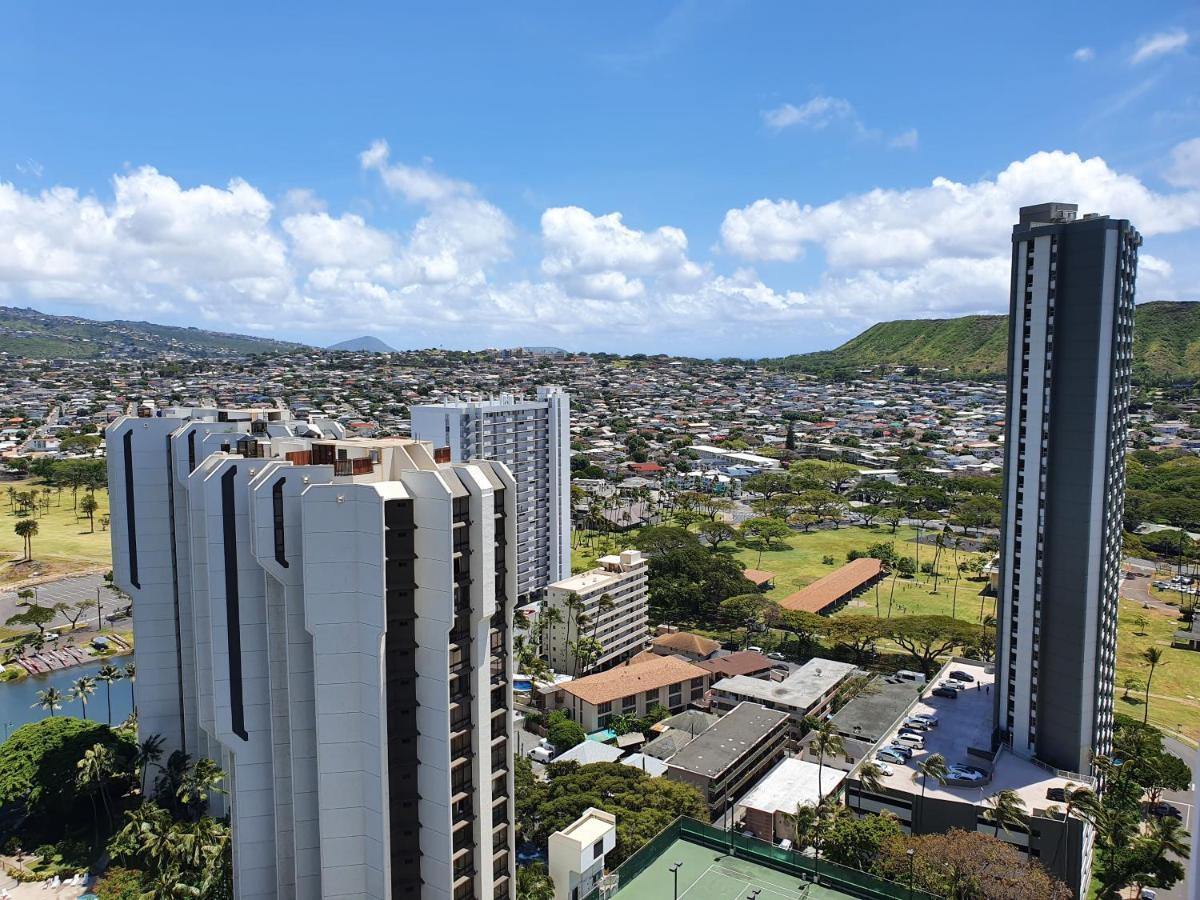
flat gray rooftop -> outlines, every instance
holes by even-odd
[[[714,778],[721,774],[736,760],[756,745],[781,723],[788,719],[788,713],[767,709],[755,703],[743,702],[703,733],[692,740],[669,760],[669,766]]]
[[[871,680],[862,691],[833,716],[832,720],[837,731],[845,737],[851,737],[870,743],[876,742],[893,726],[904,711],[918,699],[924,687],[908,681],[893,681],[880,676]]]
[[[742,675],[723,679],[713,684],[713,690],[719,692],[723,691],[739,697],[773,703],[805,712],[858,668],[852,664],[818,658],[812,659],[781,681],[774,681]]]

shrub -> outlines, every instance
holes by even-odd
[[[93,889],[99,900],[139,900],[143,895],[143,884],[142,873],[138,870],[115,866],[109,868]]]
[[[561,753],[583,742],[586,738],[586,733],[580,724],[570,719],[561,711],[552,712],[548,719],[547,738],[554,747],[557,753]]]

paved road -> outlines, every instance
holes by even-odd
[[[83,615],[80,621],[95,626],[96,617],[95,604],[99,588],[102,614],[105,618],[128,605],[128,600],[104,588],[105,583],[101,574],[70,576],[39,585],[35,588],[39,605],[47,606],[62,602],[71,605],[86,601],[93,605]],[[18,606],[17,592],[13,590],[0,591],[0,622],[6,621],[9,617],[24,609]],[[49,627],[69,624],[69,620],[60,615]]]
[[[1165,792],[1163,798],[1180,809],[1184,816],[1184,826],[1192,835],[1192,852],[1191,861],[1184,863],[1186,874],[1184,879],[1172,889],[1156,889],[1159,900],[1195,900],[1190,886],[1200,884],[1197,875],[1197,864],[1200,851],[1200,827],[1197,827],[1197,811],[1194,790],[1179,792]],[[1200,753],[1195,749],[1171,737],[1164,737],[1164,749],[1180,757],[1193,769],[1193,789],[1200,778]]]

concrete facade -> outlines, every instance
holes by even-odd
[[[1066,771],[1089,772],[1091,753],[1110,753],[1113,729],[1113,693],[1125,475],[1124,462],[1131,377],[1135,278],[1140,237],[1128,221],[1096,217],[1076,218],[1077,207],[1068,203],[1023,208],[1013,236],[1008,408],[999,590],[995,716],[997,738],[1018,753]]]
[[[550,584],[571,575],[570,523],[570,396],[558,386],[541,386],[531,401],[504,394],[493,400],[457,402],[412,407],[410,411],[413,438],[430,442],[436,447],[449,447],[452,461],[486,459],[502,462],[509,468],[517,484],[517,591],[522,600],[539,594]]]
[[[514,894],[510,634],[515,582],[515,483],[504,466],[490,462],[437,464],[430,445],[406,440],[345,441],[334,423],[290,422],[278,411],[165,410],[162,416],[117,419],[108,431],[115,583],[132,596],[139,676],[140,733],[164,735],[168,749],[216,759],[228,773],[228,793],[214,809],[232,817],[235,894],[240,898],[414,898],[503,900]]]
[[[559,609],[561,621],[550,626],[544,638],[550,664],[555,671],[579,674],[606,668],[639,652],[647,641],[648,595],[647,588],[648,562],[638,550],[627,550],[618,555],[601,557],[596,568],[551,584],[546,590],[545,605]],[[601,646],[600,656],[588,668],[577,667],[570,644],[581,636],[575,624],[575,612],[569,606],[571,596],[579,599],[581,605],[578,612],[587,616],[589,623],[583,635],[595,638]]]

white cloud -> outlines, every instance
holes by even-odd
[[[1186,47],[1189,41],[1189,36],[1187,32],[1181,29],[1175,29],[1170,31],[1162,32],[1140,38],[1136,49],[1129,59],[1130,63],[1136,65],[1143,63],[1158,57],[1181,51]]]
[[[1041,152],[1011,164],[995,178],[967,184],[936,177],[929,186],[908,190],[878,189],[815,207],[788,200],[759,200],[743,208],[728,211],[722,226],[722,240],[727,250],[746,259],[791,261],[802,255],[809,244],[821,246],[832,268],[918,266],[935,257],[984,256],[1004,245],[1018,207],[1054,198],[1079,203],[1082,212],[1095,211],[1130,218],[1147,235],[1177,232],[1200,226],[1200,190],[1163,194],[1152,191],[1134,177],[1113,171],[1101,158],[1081,159],[1077,154]]]
[[[679,228],[664,226],[648,232],[632,229],[624,224],[620,212],[597,216],[578,206],[546,209],[541,219],[544,256],[541,265],[543,273],[560,281],[581,296],[622,300],[641,296],[646,288],[643,278],[657,278],[674,285],[692,285],[702,276],[704,271],[687,257],[688,242],[685,233]]]
[[[1009,236],[1018,205],[1052,199],[1079,202],[1083,210],[1127,216],[1150,237],[1200,228],[1196,141],[1174,150],[1165,173],[1177,189],[1161,193],[1097,160],[1059,152],[1034,154],[988,179],[962,184],[942,177],[914,190],[879,189],[814,206],[789,199],[762,199],[727,212],[721,231],[724,250],[741,260],[787,263],[814,249],[818,257],[800,273],[775,264],[768,280],[745,263],[731,272],[692,256],[688,234],[671,224],[633,227],[619,211],[599,214],[574,205],[545,209],[538,233],[519,242],[533,250],[509,269],[517,229],[476,187],[423,163],[416,167],[391,161],[385,144],[368,148],[362,164],[389,189],[417,207],[416,222],[402,229],[384,227],[373,214],[329,211],[320,197],[302,189],[287,192],[275,206],[256,187],[236,178],[224,186],[186,186],[148,166],[118,174],[104,198],[57,187],[34,193],[0,182],[0,234],[13,237],[0,243],[0,302],[93,304],[107,313],[206,323],[213,327],[313,336],[364,331],[471,346],[529,342],[560,334],[568,345],[754,355],[812,347],[823,333],[829,343],[878,319],[1002,310],[1007,298]],[[1142,296],[1179,296],[1178,284],[1194,284],[1194,265],[1167,238],[1147,245],[1139,282]]]
[[[919,142],[919,135],[917,129],[913,128],[899,134],[890,139],[888,143],[890,147],[898,149],[917,149]]]
[[[1170,161],[1165,174],[1166,179],[1170,184],[1180,187],[1200,188],[1200,137],[1176,145],[1172,150],[1170,156]]]
[[[43,176],[44,166],[36,160],[31,158],[15,164],[17,172],[30,178],[39,179]]]
[[[799,106],[788,103],[762,113],[763,119],[768,128],[777,131],[796,126],[820,130],[837,120],[848,120],[860,124],[853,106],[846,99],[826,96],[816,96]]]
[[[1077,62],[1091,62],[1095,57],[1095,52],[1093,48],[1084,46],[1077,49],[1072,53],[1072,59]]]

